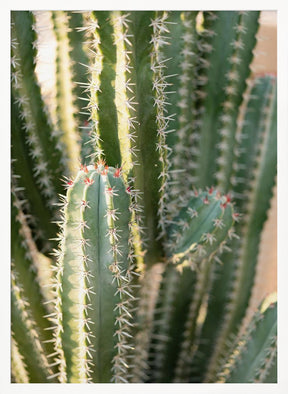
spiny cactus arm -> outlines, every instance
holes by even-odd
[[[35,43],[36,36],[33,13],[26,11],[12,11],[11,15],[12,25],[12,86],[15,91],[15,98],[19,104],[22,118],[25,120],[25,130],[30,151],[31,156],[35,158],[38,164],[33,170],[41,191],[46,195],[48,205],[57,200],[57,193],[63,192],[63,189],[60,178],[65,172],[62,162],[62,153],[58,137],[53,134],[53,129],[45,112],[40,90],[35,73],[35,58],[36,54]]]
[[[274,83],[268,105],[265,110],[266,114],[265,127],[263,131],[262,143],[259,152],[253,180],[251,193],[248,197],[246,219],[241,230],[240,235],[239,253],[236,259],[236,267],[233,278],[225,315],[224,323],[218,338],[214,354],[211,360],[210,369],[211,375],[207,374],[207,378],[213,375],[213,371],[216,366],[217,360],[221,353],[225,353],[225,338],[230,335],[237,332],[238,327],[244,315],[248,303],[252,288],[259,249],[260,237],[263,226],[267,218],[267,213],[272,195],[272,190],[275,182],[277,155],[277,133],[276,120],[277,116],[276,105],[276,86]]]
[[[66,378],[68,382],[81,382],[90,381],[97,382],[126,381],[126,364],[125,359],[127,351],[131,347],[129,329],[131,325],[129,309],[133,297],[130,286],[131,276],[131,262],[129,258],[129,224],[131,217],[129,209],[130,198],[122,179],[116,169],[99,164],[96,169],[92,166],[86,167],[79,173],[67,193],[67,203],[64,209],[65,219],[60,264],[62,288],[61,295],[61,308],[60,323],[63,327],[61,339],[66,366]],[[76,334],[71,336],[72,330]]]
[[[249,298],[254,277],[258,251],[260,234],[265,221],[274,182],[276,157],[276,136],[275,87],[274,83],[266,79],[263,86],[267,83],[270,87],[265,93],[257,98],[257,107],[254,95],[248,105],[244,119],[245,136],[249,136],[251,144],[256,144],[253,149],[250,145],[247,151],[247,163],[250,163],[245,172],[246,181],[237,186],[240,191],[244,186],[245,194],[245,199],[235,193],[235,199],[240,209],[246,216],[245,220],[241,219],[235,226],[236,234],[231,234],[234,238],[230,247],[238,252],[231,264],[231,254],[224,253],[221,259],[224,264],[215,266],[215,273],[212,288],[210,293],[206,319],[203,326],[201,335],[202,339],[194,358],[193,365],[196,381],[202,381],[204,372],[207,366],[207,360],[210,356],[222,327],[228,320],[229,310],[234,309],[233,305],[238,296],[230,296],[235,293],[231,288],[238,287],[239,300],[242,304],[241,313],[244,316],[246,306]],[[267,140],[269,134],[270,143],[269,153],[266,157],[265,149],[268,149]],[[244,149],[245,138],[239,138]],[[245,154],[243,150],[241,160],[245,161]],[[251,253],[250,259],[243,258],[248,256],[248,249]],[[246,188],[245,183],[250,185],[249,192]],[[261,128],[256,133],[254,127]],[[243,280],[241,286],[239,280],[241,276]],[[226,341],[222,336],[223,342],[228,341],[226,332]],[[248,226],[251,230],[248,236]],[[260,137],[255,138],[258,132]],[[252,229],[253,222],[256,227]],[[239,175],[241,166],[238,167]],[[242,170],[241,176],[245,176]],[[253,87],[252,92],[256,93]],[[261,88],[258,92],[263,92]],[[243,238],[243,243],[239,238]],[[255,165],[258,169],[254,169]]]
[[[68,33],[68,17],[66,11],[53,11],[52,13],[53,29],[55,34],[57,46],[56,47],[56,109],[57,125],[62,133],[62,139],[67,151],[68,165],[71,175],[75,175],[78,169],[80,155],[78,140],[78,134],[76,130],[77,126],[75,116],[76,109],[74,103],[72,77],[73,79],[71,59],[69,55],[71,48],[69,44]]]
[[[218,373],[218,382],[224,383],[265,383],[263,382],[277,383],[277,368],[275,368],[277,361],[277,302],[267,303],[268,300],[264,300],[254,315],[244,334],[235,342],[235,346],[232,350],[228,359],[225,364]],[[272,371],[271,375],[269,376],[270,371]]]
[[[11,373],[15,383],[29,383],[29,376],[27,371],[27,367],[24,362],[23,360],[23,356],[20,354],[17,343],[14,337],[14,333],[12,331],[11,346]]]
[[[19,273],[16,271],[15,266],[12,266],[11,275],[12,273],[11,284],[11,315],[12,331],[17,341],[18,349],[23,358],[23,361],[26,365],[30,383],[49,383],[48,376],[53,374],[54,363],[50,364],[48,356],[44,348],[39,330],[35,321],[28,301],[25,296],[22,285],[19,278]]]
[[[205,192],[195,190],[194,195],[190,200],[188,205],[181,209],[180,213],[173,221],[173,223],[167,231],[169,237],[167,244],[168,254],[172,262],[179,263],[189,264],[195,267],[203,258],[208,259],[220,248],[223,248],[226,238],[230,235],[234,221],[237,216],[234,212],[230,196],[223,196],[218,192],[211,188]]]
[[[238,105],[240,104],[245,87],[245,80],[249,74],[249,63],[251,59],[253,46],[255,45],[255,36],[258,26],[257,20],[258,12],[247,12],[247,15],[241,12],[234,12],[221,11],[217,12],[204,12],[203,39],[199,44],[204,54],[199,59],[199,63],[202,87],[199,91],[200,99],[198,106],[202,107],[197,120],[200,125],[199,131],[200,137],[198,144],[198,164],[196,175],[198,179],[197,186],[202,187],[215,184],[215,179],[218,150],[218,145],[221,141],[220,135],[226,134],[226,127],[235,129]],[[247,23],[247,19],[252,23]]]
[[[36,167],[37,163],[31,155],[27,146],[25,134],[23,131],[23,127],[25,127],[25,123],[21,117],[21,112],[18,103],[16,103],[14,94],[11,91],[11,141],[12,145],[11,149],[12,165],[12,171],[17,177],[17,186],[16,193],[19,199],[23,200],[23,207],[31,216],[28,221],[35,221],[35,227],[33,231],[36,231],[37,244],[40,250],[44,249],[47,250],[47,241],[55,236],[57,228],[56,224],[51,221],[55,214],[55,207],[50,205],[47,208],[47,198],[52,197],[50,194],[45,196],[41,191],[35,180],[32,169]]]

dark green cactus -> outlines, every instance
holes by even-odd
[[[239,335],[252,292],[259,251],[260,236],[266,219],[276,175],[276,78],[271,76],[252,77],[250,68],[257,39],[259,11],[130,11],[46,11],[55,40],[55,93],[49,103],[38,81],[36,68],[38,40],[42,12],[34,13],[27,11],[12,11],[12,46],[11,133],[12,171],[11,248],[12,268],[11,291],[12,331],[11,354],[12,377],[14,382],[109,383],[277,382],[276,304],[261,306],[243,334]]]

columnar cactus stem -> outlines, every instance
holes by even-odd
[[[125,382],[125,359],[128,351],[131,347],[129,330],[132,326],[130,308],[131,301],[133,297],[131,293],[132,267],[129,257],[129,224],[131,220],[131,215],[129,210],[130,198],[118,170],[99,163],[94,166],[84,166],[68,190],[66,207],[64,208],[65,220],[63,234],[64,239],[61,243],[62,252],[60,258],[62,274],[61,279],[61,305],[62,313],[60,317],[63,330],[61,337],[63,351],[66,362],[67,382],[91,381],[96,382]],[[71,330],[75,331],[75,336],[70,336]],[[92,370],[90,366],[98,366]]]

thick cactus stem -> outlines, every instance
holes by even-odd
[[[130,239],[130,223],[131,219],[129,191],[123,181],[120,170],[105,166],[102,162],[87,167],[83,166],[75,180],[68,183],[67,202],[64,212],[64,221],[61,264],[62,298],[62,308],[63,318],[59,317],[63,326],[63,331],[61,335],[62,345],[67,368],[66,373],[68,382],[121,382],[126,381],[126,368],[125,358],[127,353],[131,348],[129,330],[131,326],[129,307],[133,297],[131,293],[131,257],[129,245]]]

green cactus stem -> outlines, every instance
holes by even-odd
[[[59,333],[65,361],[64,381],[71,382],[118,382],[125,381],[126,364],[125,360],[126,354],[131,347],[129,330],[132,325],[129,309],[132,300],[131,285],[133,257],[130,252],[130,226],[131,222],[130,201],[130,192],[123,182],[120,170],[106,166],[100,162],[94,166],[84,166],[75,179],[68,184],[67,200],[64,211],[63,238],[61,242],[61,254],[59,258],[59,268],[61,280],[61,314],[59,313],[58,327],[63,327],[63,332]]]

